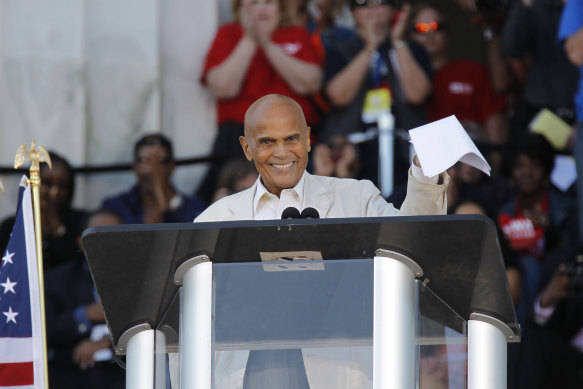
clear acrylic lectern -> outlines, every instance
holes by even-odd
[[[127,388],[136,388],[374,388],[506,388],[506,343],[518,341],[520,334],[509,292],[495,226],[490,219],[477,216],[431,216],[417,217],[252,221],[187,224],[130,225],[92,228],[84,233],[83,244],[106,317],[116,354],[126,356]]]

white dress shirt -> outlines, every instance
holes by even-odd
[[[257,189],[254,197],[253,218],[255,220],[265,220],[280,219],[283,211],[284,210],[289,207],[293,207],[297,209],[301,212],[303,208],[302,206],[304,195],[304,191],[305,171],[300,180],[294,188],[282,190],[279,198],[267,190],[261,181],[261,177],[258,177]]]

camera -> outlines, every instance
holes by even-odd
[[[572,261],[566,265],[565,274],[570,277],[569,290],[571,294],[576,295],[583,295],[583,253],[577,253]]]

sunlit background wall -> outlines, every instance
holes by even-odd
[[[127,163],[131,161],[133,144],[145,132],[161,132],[173,139],[177,158],[207,155],[215,134],[215,103],[198,81],[205,55],[219,22],[219,10],[225,8],[216,0],[0,0],[0,166],[12,166],[17,146],[36,140],[38,144],[62,154],[75,166]],[[97,207],[104,196],[126,189],[134,182],[132,172],[78,175],[74,206],[91,209]],[[193,192],[206,168],[202,165],[178,168],[173,181],[178,188],[187,193]],[[18,175],[1,175],[7,194],[0,196],[0,219],[15,212]]]

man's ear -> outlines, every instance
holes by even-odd
[[[239,139],[241,146],[246,157],[248,161],[252,161],[253,159],[249,151],[249,146],[247,141],[245,137],[244,136],[240,136]]]
[[[308,125],[306,134],[307,138],[306,140],[307,144],[307,151],[310,152],[311,150],[311,139],[310,137],[311,129]]]

